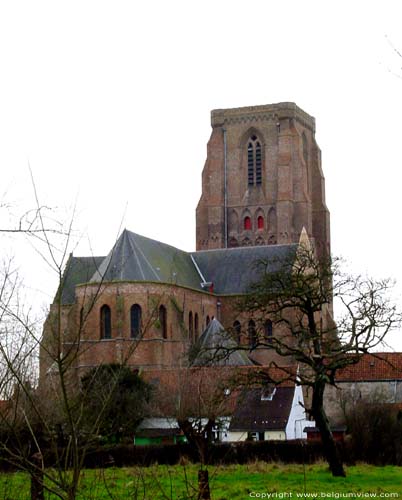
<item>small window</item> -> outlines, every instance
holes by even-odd
[[[131,338],[136,338],[140,336],[141,328],[141,317],[142,313],[141,308],[138,304],[134,304],[131,308],[130,313],[130,332]]]
[[[257,345],[257,335],[255,323],[253,320],[250,320],[248,324],[248,328],[249,344],[250,349],[254,349]]]
[[[159,319],[160,327],[162,334],[162,338],[167,339],[167,314],[166,307],[162,304],[159,308]]]
[[[251,218],[248,216],[247,215],[244,219],[244,230],[251,230],[252,228]]]
[[[265,321],[264,326],[264,330],[265,342],[268,344],[272,344],[273,330],[273,326],[272,321],[268,319],[268,320]]]
[[[193,337],[194,333],[193,315],[193,314],[191,310],[189,313],[189,338],[191,342],[195,339]]]
[[[194,325],[195,339],[197,339],[199,335],[199,320],[198,313],[195,313],[194,318]]]
[[[111,337],[111,310],[109,306],[107,305],[103,305],[100,310],[100,333],[101,339],[110,339]]]
[[[240,322],[236,320],[233,324],[233,330],[236,341],[240,344],[241,336],[241,326]]]
[[[264,217],[262,216],[258,216],[257,221],[257,226],[259,230],[265,229],[264,228]]]

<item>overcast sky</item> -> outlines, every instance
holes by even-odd
[[[195,208],[201,192],[201,176],[210,130],[210,109],[292,101],[316,118],[316,138],[321,148],[331,222],[332,250],[350,260],[352,268],[380,276],[392,276],[402,282],[401,250],[402,110],[402,61],[390,44],[402,50],[401,5],[399,1],[352,2],[294,1],[176,1],[24,1],[0,2],[0,153],[2,202],[10,205],[16,214],[35,205],[28,166],[32,169],[41,202],[64,213],[76,203],[75,229],[82,236],[74,250],[74,255],[105,254],[111,249],[120,226],[189,251],[195,249]],[[49,303],[57,285],[26,240],[2,239],[4,253],[13,253],[36,301]],[[402,351],[402,341],[394,337],[391,344]],[[3,211],[2,227],[8,223]]]

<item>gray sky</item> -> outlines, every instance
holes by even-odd
[[[17,1],[0,3],[0,154],[2,199],[11,204],[16,214],[34,205],[28,162],[32,168],[41,202],[64,212],[77,202],[76,229],[82,236],[73,252],[78,255],[108,253],[121,226],[189,251],[195,248],[195,208],[201,191],[201,176],[210,130],[210,109],[292,101],[317,119],[317,140],[322,150],[328,205],[331,215],[333,253],[349,259],[352,269],[380,276],[393,276],[402,282],[400,217],[402,168],[402,78],[402,59],[394,52],[386,37],[402,51],[401,4],[397,1],[240,1],[232,0],[176,1]],[[57,283],[26,241],[2,240],[4,251],[17,254],[16,260],[36,302],[49,303]],[[391,345],[402,350],[402,342],[393,337]]]

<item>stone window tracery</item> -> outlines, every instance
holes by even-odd
[[[261,144],[258,139],[256,135],[252,135],[248,141],[247,148],[247,161],[248,183],[249,186],[260,185],[262,184],[262,151]]]

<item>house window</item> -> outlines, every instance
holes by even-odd
[[[109,306],[107,305],[103,305],[100,310],[100,333],[101,339],[110,339],[111,337],[111,310]]]
[[[240,344],[241,336],[241,326],[240,322],[236,320],[233,324],[233,330],[236,341]]]
[[[265,342],[268,344],[272,344],[273,330],[273,326],[272,321],[268,319],[268,320],[265,321],[264,326],[264,330]]]
[[[199,320],[198,313],[195,313],[194,318],[194,326],[195,338],[197,339],[199,335]]]
[[[248,216],[247,215],[244,219],[244,230],[251,230],[252,228],[251,218]]]
[[[141,325],[141,308],[138,304],[134,304],[131,308],[130,313],[130,332],[131,338],[135,338],[139,336],[140,335]]]
[[[257,345],[257,335],[255,323],[253,320],[250,320],[248,324],[248,328],[249,344],[250,349],[254,349]]]
[[[254,135],[250,137],[248,142],[247,149],[248,185],[251,186],[257,185],[261,185],[262,181],[262,150],[261,145],[257,137]]]
[[[260,230],[264,229],[264,217],[262,216],[258,216],[257,221],[257,228]]]
[[[162,334],[162,338],[167,339],[167,314],[166,307],[162,304],[159,308],[159,319],[160,327]]]
[[[192,311],[190,311],[189,314],[189,335],[190,341],[193,341],[195,339],[193,338],[194,332],[193,315]]]

